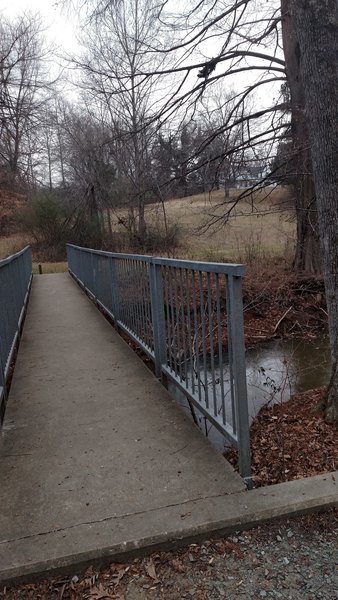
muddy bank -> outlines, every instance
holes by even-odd
[[[327,331],[327,317],[325,295],[323,279],[316,276],[286,272],[269,272],[253,273],[249,271],[243,282],[243,297],[246,347],[251,347],[261,342],[277,338],[288,339],[295,337],[306,339],[314,339],[320,334]]]

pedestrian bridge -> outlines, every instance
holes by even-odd
[[[3,422],[0,454],[0,579],[39,571],[39,564],[51,568],[67,566],[75,556],[78,563],[114,553],[139,547],[145,539],[151,544],[184,536],[193,522],[195,535],[225,512],[226,499],[244,491],[250,479],[245,381],[243,377],[244,352],[239,281],[243,267],[212,265],[97,252],[70,246],[68,252],[70,273],[31,276],[30,248],[0,263],[0,328],[1,336],[0,387]],[[241,478],[214,448],[172,398],[160,381],[169,377],[187,395],[192,408],[201,412],[240,449]],[[226,362],[221,313],[228,310],[228,342],[227,359],[231,362],[229,394],[223,391],[222,362]],[[103,315],[103,310],[154,362],[154,374]],[[26,309],[26,314],[9,395],[7,390]]]

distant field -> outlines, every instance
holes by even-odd
[[[39,274],[39,264],[41,265],[42,273],[42,274],[55,273],[60,273],[65,272],[68,270],[68,266],[67,262],[55,262],[53,263],[49,262],[39,263],[33,262],[33,274]]]
[[[237,189],[230,192],[230,199],[224,200],[224,193],[220,191],[167,201],[165,205],[166,218],[169,224],[178,224],[180,246],[174,252],[175,257],[186,257],[199,260],[220,261],[237,261],[252,264],[258,261],[292,256],[294,247],[296,232],[296,225],[287,189],[283,188],[271,188],[264,192],[255,193],[253,198],[239,201],[233,209],[227,222],[220,220],[217,226],[208,229],[208,224],[213,216],[222,217],[229,208],[233,206],[236,196],[240,193]],[[30,241],[19,234],[0,239],[0,258],[3,258],[23,248]],[[163,228],[163,205],[153,204],[146,207],[146,219],[152,226]],[[42,263],[43,272],[61,272],[66,270],[67,266],[65,262],[57,263]],[[120,228],[115,214],[115,230]],[[34,272],[38,272],[38,263],[34,263]],[[119,211],[120,217],[124,211]],[[114,213],[112,219],[114,223]]]
[[[19,251],[25,247],[29,243],[29,239],[26,239],[19,234],[15,234],[7,237],[0,238],[0,260],[9,256]],[[66,272],[68,267],[66,262],[33,262],[33,273],[38,275],[39,271],[38,265],[41,264],[42,272],[43,274],[50,273]]]
[[[23,238],[21,234],[15,234],[10,236],[0,238],[0,259],[5,258],[17,252],[25,247],[29,242]]]
[[[241,200],[231,212],[228,222],[224,225],[220,219],[218,226],[208,229],[208,223],[214,215],[221,217],[233,204],[239,190],[233,190],[230,196],[230,202],[224,203],[224,194],[220,191],[211,194],[191,196],[186,198],[167,201],[165,207],[168,223],[177,223],[181,230],[181,248],[177,250],[177,256],[182,255],[197,259],[214,260],[239,260],[243,262],[251,262],[257,258],[283,256],[293,253],[296,231],[295,221],[291,210],[287,208],[290,204],[287,190],[278,188],[271,188],[266,198],[266,192],[256,193],[252,199]],[[154,221],[157,214],[159,221],[163,220],[162,207],[149,205],[146,212],[148,221]]]

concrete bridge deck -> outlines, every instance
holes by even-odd
[[[288,512],[290,493],[278,494],[276,490],[245,492],[242,480],[188,419],[153,375],[114,330],[66,273],[35,277],[9,399],[0,448],[0,581],[40,574],[59,568],[88,563],[99,558],[108,559],[142,547],[150,548],[162,543],[220,529],[260,518],[263,504],[270,498],[269,515]],[[306,507],[300,495],[296,510],[313,507],[326,490],[326,503],[331,503],[334,491],[332,482],[316,477],[315,488],[306,493]]]

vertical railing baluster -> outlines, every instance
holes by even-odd
[[[169,286],[170,310],[170,319],[172,335],[171,338],[172,341],[170,350],[175,374],[177,377],[177,360],[176,341],[177,337],[175,325],[175,316],[173,288],[173,280],[172,273],[173,269],[171,266],[168,268]]]
[[[193,350],[192,345],[193,341],[192,339],[191,316],[191,309],[190,302],[191,294],[190,287],[189,270],[185,269],[186,290],[187,306],[186,308],[187,312],[188,345],[189,357],[189,363],[187,366],[187,372],[188,374],[190,370],[191,381],[191,385],[192,393],[195,394],[195,381],[193,363]],[[187,374],[187,387],[189,387],[189,375]]]
[[[118,279],[118,275],[116,267],[116,260],[114,257],[110,257],[110,269],[111,287],[111,291],[112,313],[116,324],[119,319],[119,292]]]
[[[155,357],[155,373],[158,378],[160,378],[162,373],[162,366],[166,361],[166,348],[165,325],[164,300],[163,283],[161,266],[150,262],[149,266],[150,288],[151,292],[152,312],[153,334]]]
[[[220,294],[221,292],[219,282],[219,275],[220,274],[216,273],[216,291],[217,313],[218,342],[218,358],[220,377],[220,387],[222,410],[222,416],[223,424],[226,424],[225,395],[224,392],[224,379],[223,356],[222,323],[221,319],[220,300]]]
[[[169,293],[168,286],[169,288],[168,275],[168,267],[164,266],[163,269],[163,278],[164,292],[165,312],[165,316],[167,327],[167,337],[168,359],[168,365],[170,370],[173,370],[173,364],[171,350],[172,343],[171,326],[170,310]]]
[[[210,362],[211,368],[212,388],[214,415],[215,417],[217,414],[217,398],[216,394],[215,373],[214,347],[213,317],[212,308],[212,300],[211,281],[211,277],[210,273],[207,273],[207,295],[208,317],[209,338],[210,342]]]
[[[200,303],[201,324],[202,328],[202,348],[203,356],[204,394],[204,398],[207,408],[209,408],[209,402],[208,379],[207,359],[206,346],[206,328],[204,308],[204,296],[203,281],[202,272],[198,270],[199,281]]]
[[[192,269],[192,284],[193,304],[194,326],[195,349],[196,361],[196,371],[198,391],[198,398],[200,403],[202,399],[201,380],[200,354],[199,339],[199,325],[197,309],[196,288],[196,283],[195,279],[196,275],[196,271]]]
[[[183,358],[183,369],[185,381],[185,387],[188,388],[188,380],[187,357],[187,346],[185,326],[186,321],[185,314],[185,304],[182,269],[179,269],[179,284],[180,288],[181,310],[182,332]]]

